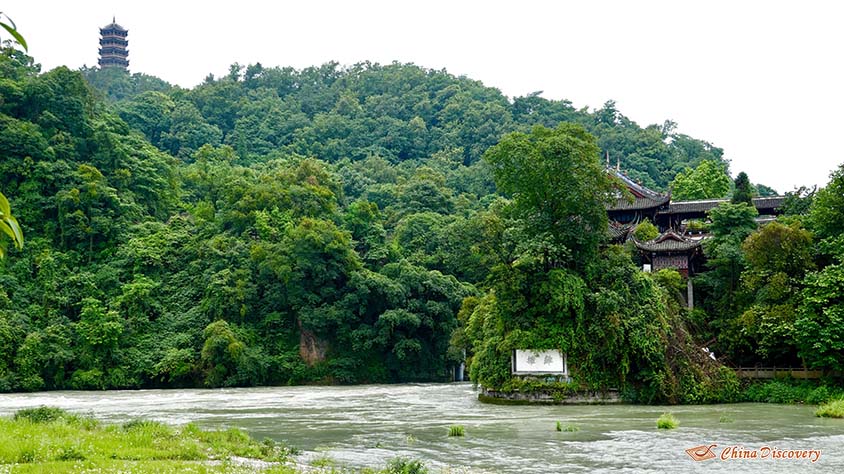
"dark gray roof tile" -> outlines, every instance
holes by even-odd
[[[702,241],[690,239],[682,236],[672,231],[669,231],[652,240],[645,242],[641,242],[633,238],[634,244],[641,250],[652,252],[687,251],[701,246]]]

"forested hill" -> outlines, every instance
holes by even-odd
[[[513,131],[527,131],[536,124],[554,127],[561,122],[577,122],[598,137],[602,152],[608,152],[614,167],[620,159],[621,167],[635,179],[652,188],[664,190],[677,173],[706,159],[723,163],[722,150],[706,142],[673,132],[676,124],[668,122],[643,128],[617,111],[611,100],[595,111],[573,108],[570,102],[543,99],[539,92],[510,100],[499,91],[474,80],[408,64],[383,65],[363,63],[348,67],[332,63],[299,71],[291,68],[265,68],[258,64],[244,67],[233,65],[228,76],[217,79],[210,75],[203,84],[191,90],[168,89],[163,81],[141,74],[129,75],[117,69],[91,69],[83,71],[89,82],[117,103],[118,114],[133,128],[142,131],[155,146],[188,162],[201,144],[231,145],[243,165],[291,154],[316,157],[327,162],[358,161],[375,155],[395,164],[408,161],[424,161],[441,152],[469,167],[478,161],[481,155],[504,134]]]
[[[358,65],[345,69],[333,64],[301,70],[234,66],[230,75],[184,91],[154,78],[88,70],[83,74],[107,92],[93,91],[80,72],[60,68],[41,74],[31,58],[7,47],[0,56],[0,184],[27,236],[23,251],[10,248],[0,270],[0,390],[248,385],[313,382],[378,382],[446,379],[448,365],[459,360],[467,343],[461,339],[457,314],[465,297],[482,294],[492,267],[513,261],[518,235],[480,155],[506,132],[567,121],[579,123],[598,137],[598,146],[644,184],[663,189],[678,170],[706,159],[720,160],[721,151],[702,141],[671,133],[671,125],[642,128],[618,113],[610,102],[597,111],[576,110],[567,102],[546,100],[536,94],[511,100],[479,82],[409,65]]]

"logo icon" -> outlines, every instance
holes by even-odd
[[[707,445],[703,445],[691,448],[685,450],[688,455],[695,461],[702,461],[714,458],[717,456],[712,452],[712,448],[716,447],[718,444]]]

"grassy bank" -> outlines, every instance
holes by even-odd
[[[193,424],[176,427],[153,421],[137,420],[118,425],[103,424],[92,418],[69,413],[57,408],[41,407],[19,411],[11,418],[0,418],[0,473],[139,473],[261,473],[265,474],[330,473],[353,472],[339,466],[327,465],[300,466],[293,463],[291,447],[268,440],[259,442],[240,430],[203,430]],[[383,470],[366,469],[353,471],[365,474],[424,474],[429,472],[421,461],[401,458],[396,458],[389,461]]]
[[[741,394],[741,401],[769,403],[781,403],[785,404],[798,403],[817,405],[844,398],[844,386],[831,383],[824,384],[817,381],[800,381],[792,379],[782,379],[762,382],[753,382],[743,387]]]
[[[104,425],[91,418],[71,414],[55,408],[42,407],[18,411],[13,418],[0,418],[0,472],[43,473],[118,472],[144,473],[185,472],[253,472],[256,467],[269,469],[273,472],[286,473],[294,471],[281,463],[289,459],[290,449],[271,441],[258,442],[239,430],[205,431],[192,424],[175,427],[152,421],[133,421],[120,425]]]

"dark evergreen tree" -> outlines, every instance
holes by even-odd
[[[734,181],[734,188],[731,200],[732,204],[745,203],[752,206],[752,199],[754,195],[754,190],[746,173],[744,172],[740,172]]]

